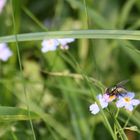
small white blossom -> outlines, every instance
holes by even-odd
[[[55,51],[60,44],[60,49],[68,49],[69,48],[68,43],[70,43],[74,41],[76,39],[70,38],[66,38],[68,39],[55,39],[43,40],[42,42],[42,46],[41,50],[44,54],[45,53],[49,51]]]
[[[52,39],[48,40],[43,40],[42,45],[41,51],[44,53],[50,51],[55,51],[56,50],[58,45],[59,45],[58,41],[55,39]]]
[[[98,99],[100,104],[103,109],[107,107],[108,106],[108,102],[107,101],[102,94],[100,94],[97,96],[97,100]],[[100,110],[100,109],[96,102],[94,104],[90,105],[89,110],[90,110],[92,114],[97,114]]]
[[[0,60],[5,61],[7,61],[10,56],[12,56],[12,52],[8,47],[6,43],[0,43]]]
[[[95,115],[96,114],[100,111],[99,107],[98,107],[97,103],[93,103],[95,104],[90,105],[89,109],[91,112],[91,113]]]

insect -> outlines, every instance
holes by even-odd
[[[111,96],[116,95],[117,96],[121,95],[122,96],[127,93],[127,91],[124,87],[124,85],[130,80],[126,80],[119,82],[119,83],[112,87],[107,88],[105,91],[105,93]]]

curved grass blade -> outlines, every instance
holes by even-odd
[[[135,31],[137,30],[132,31],[128,30],[80,30],[74,31],[70,30],[72,31],[57,31],[45,32],[29,33],[21,34],[17,34],[17,38],[18,42],[23,41],[44,40],[43,39],[61,38],[82,38],[99,39],[116,39],[133,40],[140,40],[140,31]],[[16,40],[15,35],[8,35],[10,36],[6,36],[0,37],[0,43],[3,42],[16,42]]]

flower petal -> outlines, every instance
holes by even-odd
[[[103,93],[103,97],[106,101],[107,100],[109,99],[109,95],[105,93],[104,95]]]
[[[108,102],[106,102],[102,100],[100,102],[102,108],[106,108],[108,106]]]
[[[126,106],[125,105],[125,103],[123,99],[122,98],[120,99],[116,102],[116,106],[119,108]]]
[[[97,114],[100,110],[97,104],[98,103],[93,103],[95,104],[90,105],[89,110],[90,110],[92,114]]]
[[[125,109],[126,109],[130,111],[134,110],[133,109],[133,105],[129,104],[127,104],[126,106],[125,104]]]
[[[131,101],[132,105],[137,106],[139,103],[140,105],[140,100],[136,99],[132,99]]]
[[[130,97],[128,98],[133,99],[135,95],[134,92],[129,92],[124,96]]]
[[[103,95],[100,94],[96,97],[98,98],[102,108],[106,108],[108,106],[108,102],[106,100]]]
[[[102,94],[98,94],[100,95],[97,95],[97,97],[99,100],[102,99]]]
[[[56,50],[58,45],[59,45],[58,41],[55,39],[51,39],[49,40],[43,40],[42,45],[41,51],[45,53],[46,52],[51,51],[55,51]]]
[[[5,7],[6,1],[6,0],[0,0],[0,13],[2,12],[4,5]]]
[[[0,60],[5,61],[7,61],[9,57],[11,57],[13,53],[12,52],[8,47],[6,43],[0,43]]]
[[[64,38],[60,39],[57,39],[59,43],[63,46],[67,45],[67,43],[70,43],[74,41],[76,39],[72,38]]]

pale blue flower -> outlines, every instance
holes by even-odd
[[[95,104],[90,105],[89,109],[91,112],[91,113],[95,115],[96,114],[100,111],[99,107],[98,107],[97,103],[93,103]]]
[[[123,95],[122,97],[120,94],[119,99],[116,103],[116,105],[118,108],[122,108],[123,107],[127,110],[132,111],[135,105],[136,107],[139,103],[140,105],[140,100],[136,99],[133,99],[135,95],[133,92],[128,92],[128,93]]]
[[[51,39],[49,40],[43,40],[42,45],[41,51],[44,53],[50,51],[55,51],[57,48],[59,44],[57,40],[55,39]]]
[[[0,43],[0,60],[5,61],[7,61],[10,56],[12,56],[12,52],[8,47],[6,43]]]
[[[6,1],[6,0],[0,0],[0,13],[2,12],[4,5],[5,7]]]

